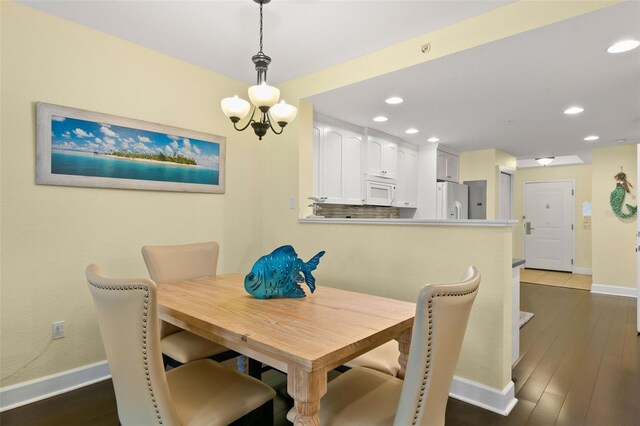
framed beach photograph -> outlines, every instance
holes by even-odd
[[[224,137],[132,119],[56,105],[37,102],[37,155],[36,184],[191,192],[225,193],[225,141]]]

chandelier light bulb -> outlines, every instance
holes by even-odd
[[[263,82],[262,84],[251,86],[248,90],[248,94],[251,101],[255,106],[259,108],[263,107],[270,108],[277,103],[280,96],[280,91],[276,87],[270,86]]]
[[[294,120],[297,114],[297,108],[293,106],[286,103],[283,99],[281,102],[273,106],[269,111],[272,117],[276,122],[282,126],[286,125]]]
[[[221,102],[221,107],[224,113],[228,118],[232,119],[242,120],[249,112],[250,108],[250,104],[246,100],[242,99],[236,95],[233,97],[224,98]]]

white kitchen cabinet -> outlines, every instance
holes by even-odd
[[[397,179],[396,194],[393,205],[399,207],[409,207],[413,208],[417,207],[418,185],[418,156],[417,151],[403,146],[398,147],[397,162]]]
[[[363,169],[362,164],[363,134],[350,130],[314,121],[314,196],[320,198],[321,202],[337,204],[363,204]]]
[[[459,156],[437,149],[437,172],[436,176],[437,180],[445,181],[458,182],[459,180]]]
[[[396,143],[382,139],[383,138],[369,136],[367,139],[367,174],[380,177],[394,179],[397,177],[397,167],[398,147]]]

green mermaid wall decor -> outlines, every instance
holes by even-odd
[[[628,210],[628,213],[623,212],[622,210],[626,194],[629,193],[632,186],[627,180],[626,174],[621,171],[615,175],[616,187],[610,194],[610,204],[615,214],[620,218],[630,218],[636,215],[637,210],[637,206],[632,206],[628,204],[625,204]]]

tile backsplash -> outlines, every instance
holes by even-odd
[[[323,204],[317,204],[317,215],[327,218],[399,218],[399,208],[395,207],[385,206],[349,205],[335,204]]]

